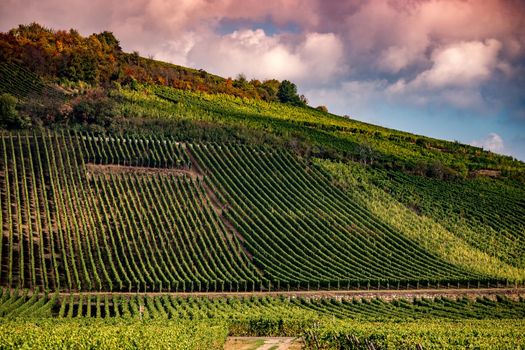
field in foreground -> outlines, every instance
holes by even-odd
[[[49,348],[64,341],[66,348],[78,343],[85,348],[99,348],[218,349],[223,346],[226,336],[302,337],[306,349],[356,349],[373,347],[379,349],[415,348],[436,349],[481,348],[493,347],[515,349],[525,345],[525,299],[516,295],[507,297],[449,298],[444,297],[428,298],[398,299],[389,302],[375,298],[322,298],[318,299],[257,297],[237,298],[219,298],[134,295],[135,296],[97,295],[52,295],[20,293],[4,290],[0,298],[0,347]]]

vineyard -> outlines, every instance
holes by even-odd
[[[328,113],[326,106],[311,107],[295,92],[283,100],[284,82],[223,78],[201,70],[186,68],[123,52],[116,37],[109,31],[83,38],[77,31],[54,31],[33,23],[0,35],[0,349],[160,349],[201,350],[229,348],[235,337],[284,337],[305,349],[525,349],[525,162],[476,147],[395,130]],[[251,339],[257,349],[285,349],[280,344]]]
[[[315,163],[331,175],[333,183],[342,189],[355,202],[371,211],[375,216],[417,242],[423,247],[455,265],[478,273],[521,282],[525,280],[525,270],[519,263],[523,232],[521,224],[523,207],[520,201],[521,188],[500,180],[496,181],[488,179],[472,179],[462,183],[435,181],[391,172],[387,177],[397,177],[398,181],[388,180],[384,172],[355,164],[351,165],[316,159]],[[413,183],[419,183],[421,187],[415,187]],[[404,183],[398,180],[406,177]]]
[[[521,281],[511,276],[493,275],[458,266],[431,252],[354,201],[341,189],[331,184],[330,175],[320,167],[306,162],[285,151],[231,144],[227,145],[179,143],[167,138],[110,137],[71,133],[4,134],[1,143],[3,156],[0,166],[2,221],[0,282],[4,287],[68,291],[168,291],[175,292],[303,290],[390,289],[457,287],[469,288],[506,286]]]
[[[511,253],[492,254],[484,245],[470,244],[445,224],[438,232],[429,220],[439,220],[445,204],[420,208],[429,211],[429,218],[421,221],[401,194],[411,191],[428,200],[433,192],[419,182],[399,176],[393,183],[381,182],[383,173],[359,166],[302,158],[284,149],[231,143],[193,143],[162,136],[130,136],[69,131],[2,133],[0,145],[0,219],[3,233],[0,237],[0,329],[11,329],[0,336],[0,347],[10,344],[33,347],[80,341],[94,348],[132,347],[190,349],[221,348],[227,334],[239,336],[301,336],[306,349],[382,348],[406,347],[445,348],[451,344],[489,346],[505,342],[511,347],[523,346],[525,302],[519,295],[488,297],[428,297],[394,298],[390,302],[379,298],[319,297],[324,292],[399,290],[445,290],[507,287],[506,291],[523,283],[523,271]],[[466,225],[478,230],[499,191],[486,191],[487,203],[478,206],[465,204]],[[502,226],[490,226],[498,233],[514,232],[519,237],[521,218],[511,218]],[[506,214],[522,204],[516,193],[502,212]],[[234,293],[229,297],[204,297],[209,293]],[[296,296],[292,293],[314,293],[310,297]],[[284,296],[270,296],[271,292],[289,293]],[[249,294],[254,292],[269,294],[263,297]],[[456,251],[443,251],[452,245]]]
[[[378,321],[433,319],[517,319],[525,317],[525,300],[521,298],[509,298],[501,295],[495,298],[479,297],[472,299],[465,297],[451,298],[445,297],[404,299],[404,298],[387,301],[377,298],[340,298],[266,297],[229,297],[225,298],[181,297],[165,294],[160,296],[143,294],[132,295],[118,294],[52,294],[2,290],[0,296],[0,316],[12,319],[27,318],[96,318],[100,319],[123,318],[128,319],[139,318],[147,320],[152,319],[205,319],[212,318],[242,320],[247,319],[268,318],[272,315],[292,319],[303,313],[309,317],[303,317],[306,324],[320,316],[329,316],[341,319],[353,319],[367,321]]]
[[[303,336],[306,349],[356,349],[369,347],[392,348],[422,346],[429,349],[455,348],[467,345],[486,347],[505,343],[511,348],[523,346],[524,338],[518,335],[524,331],[525,303],[524,298],[488,297],[466,298],[430,298],[396,299],[389,302],[374,298],[358,299],[354,298],[342,299],[322,298],[318,299],[258,297],[234,298],[213,298],[139,295],[127,296],[112,294],[81,294],[73,295],[43,294],[2,290],[0,297],[0,314],[5,321],[0,328],[14,327],[18,331],[5,333],[0,338],[0,346],[7,344],[37,344],[35,339],[41,340],[40,346],[61,340],[70,341],[64,333],[74,334],[72,338],[95,347],[117,348],[119,343],[139,342],[148,348],[157,342],[163,347],[166,340],[181,337],[172,347],[185,349],[221,346],[226,334],[241,336],[253,335],[278,336]],[[80,327],[88,332],[92,338],[76,333]],[[151,333],[157,333],[161,338],[153,341]],[[136,337],[143,332],[146,339]],[[102,333],[106,339],[99,338]]]
[[[217,290],[227,288],[257,289],[262,277],[243,252],[237,238],[228,232],[214,210],[204,189],[203,180],[190,171],[189,157],[181,145],[169,140],[104,139],[88,136],[40,135],[8,135],[2,138],[4,158],[2,164],[2,222],[4,230],[2,237],[2,269],[0,277],[3,286],[49,290],[125,290],[129,291],[164,290]],[[123,165],[123,171],[117,173],[107,172],[106,164]],[[144,167],[164,169],[153,174],[133,171]]]
[[[263,142],[274,145],[284,145],[297,151],[324,158],[349,159],[366,163],[375,163],[387,168],[414,169],[419,165],[423,164],[431,170],[432,164],[437,163],[449,168],[451,176],[466,176],[468,172],[486,168],[519,174],[523,169],[523,164],[507,157],[484,153],[478,148],[458,143],[439,140],[390,129],[327,113],[323,113],[313,108],[299,108],[279,103],[272,103],[242,98],[224,94],[218,95],[205,94],[157,86],[144,86],[144,93],[125,90],[119,92],[122,114],[128,117],[142,117],[168,120],[174,123],[182,120],[202,121],[225,128],[236,128],[229,137],[248,139],[247,143],[259,143]],[[210,135],[209,138],[222,142],[227,141],[219,135]],[[256,137],[249,134],[258,131]],[[193,134],[193,139],[200,137]],[[173,133],[181,133],[177,129]]]
[[[389,193],[400,202],[421,215],[429,216],[442,223],[451,231],[471,245],[483,251],[495,256],[508,263],[520,267],[525,267],[525,244],[521,238],[525,229],[525,191],[518,186],[511,186],[501,181],[496,181],[489,179],[479,179],[449,184],[444,184],[440,181],[394,172],[387,174],[383,172],[376,172],[371,176],[372,182]]]
[[[45,84],[39,76],[31,72],[31,70],[15,64],[4,62],[0,62],[0,74],[2,77],[0,80],[0,92],[8,92],[21,99],[28,98],[39,98],[44,97],[46,98],[63,99],[64,97],[58,90]]]
[[[455,284],[464,284],[482,277],[457,268],[443,261],[374,218],[369,212],[351,202],[342,191],[330,186],[329,178],[317,169],[308,166],[287,153],[265,149],[258,150],[243,146],[232,146],[228,147],[208,145],[190,147],[198,162],[204,166],[211,186],[217,189],[217,194],[222,206],[227,206],[224,215],[245,239],[245,244],[253,255],[254,261],[264,269],[272,281],[277,281],[278,287],[301,288],[301,283],[308,288],[322,286],[326,288],[368,287],[372,284],[386,287],[427,286],[432,283]]]

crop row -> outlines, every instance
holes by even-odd
[[[466,283],[483,278],[445,262],[431,252],[427,251],[380,221],[364,208],[351,201],[344,193],[330,183],[330,179],[314,167],[285,152],[268,149],[234,145],[226,146],[208,145],[189,145],[197,161],[205,167],[210,187],[216,188],[216,195],[224,205],[223,215],[245,239],[245,243],[257,263],[267,274],[272,281],[301,281],[306,288],[315,286],[317,281],[331,281],[332,288],[349,280],[360,281],[362,287],[370,286],[372,281],[382,280],[385,287],[397,287],[401,285],[425,286],[431,283]]]
[[[446,297],[399,299],[388,301],[376,298],[328,298],[242,297],[216,298],[211,299],[203,297],[177,297],[168,295],[152,296],[145,294],[126,295],[110,294],[73,294],[67,295],[30,293],[26,291],[0,290],[0,317],[16,318],[20,317],[33,318],[47,318],[51,317],[66,318],[108,318],[117,317],[131,319],[135,318],[146,319],[197,319],[218,318],[239,320],[275,316],[286,318],[303,317],[307,319],[323,316],[366,321],[408,320],[427,319],[525,319],[525,302],[524,298],[514,299],[499,295],[495,298],[479,297],[472,299],[464,297],[450,298]]]
[[[84,164],[85,138],[58,134],[11,134],[2,137],[1,186],[1,214],[2,228],[0,258],[1,263],[0,280],[3,286],[50,290],[128,290],[216,291],[261,289],[262,277],[244,253],[236,237],[229,234],[211,204],[200,178],[189,175],[170,173],[88,173]]]
[[[152,137],[147,138],[125,137],[115,137],[103,135],[96,136],[89,134],[80,135],[84,158],[86,163],[149,167],[161,168],[178,167],[190,168],[191,164],[190,160],[183,147],[178,143],[169,139],[160,139]]]

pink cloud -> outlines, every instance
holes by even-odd
[[[340,40],[348,65],[355,67],[364,66],[395,74],[404,69],[419,68],[430,62],[429,54],[435,47],[450,45],[455,43],[493,39],[500,41],[502,54],[509,58],[509,64],[523,56],[525,51],[525,27],[524,23],[525,3],[517,0],[420,0],[416,1],[394,0],[389,1],[375,0],[365,2],[354,0],[280,0],[270,1],[248,0],[241,1],[229,0],[132,0],[124,2],[115,0],[95,0],[88,2],[81,0],[69,0],[66,6],[62,0],[4,0],[0,6],[0,29],[6,30],[20,23],[38,21],[55,28],[75,27],[85,34],[105,30],[114,31],[126,49],[135,50],[180,63],[188,62],[189,47],[201,38],[209,38],[222,19],[240,19],[258,22],[271,22],[278,26],[294,23],[298,25],[303,36],[313,33],[331,33]],[[282,45],[290,46],[283,37]]]
[[[484,148],[486,150],[488,150],[499,153],[503,152],[505,148],[504,142],[501,136],[496,133],[492,132],[493,133],[490,133],[485,137],[479,140],[471,141],[471,145]]]
[[[518,0],[373,0],[269,0],[130,0],[125,2],[114,0],[69,0],[66,6],[62,0],[3,0],[0,4],[0,30],[7,30],[20,23],[38,22],[57,29],[75,27],[85,34],[107,30],[113,31],[127,51],[137,50],[142,54],[232,77],[244,72],[249,78],[267,78],[292,79],[309,90],[339,87],[345,82],[355,82],[365,86],[371,81],[380,81],[379,87],[366,89],[371,95],[394,99],[401,99],[421,105],[438,100],[461,108],[479,104],[483,99],[479,88],[496,77],[510,81],[523,74],[525,54],[525,2]],[[219,31],[221,23],[237,20],[254,24],[225,34]],[[280,29],[294,23],[297,32],[272,32],[263,27],[266,22]]]
[[[309,33],[292,43],[287,42],[281,35],[268,36],[262,29],[236,31],[232,34],[202,38],[198,40],[188,54],[188,61],[195,66],[203,66],[212,71],[220,72],[224,75],[234,77],[240,73],[246,74],[249,78],[268,79],[272,78],[283,79],[289,79],[301,82],[306,78],[318,81],[325,81],[334,77],[345,66],[342,61],[343,47],[338,37],[331,33]],[[215,52],[214,59],[209,61],[209,52]]]
[[[426,85],[430,87],[461,86],[469,86],[490,78],[491,74],[498,62],[498,55],[502,46],[500,42],[494,39],[490,39],[485,42],[476,41],[455,43],[440,49],[436,49],[432,56],[433,65],[430,69],[423,72],[413,81],[414,86]]]

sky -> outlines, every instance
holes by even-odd
[[[0,5],[0,31],[6,31],[18,25],[36,22],[54,29],[75,28],[85,35],[106,30],[115,33],[125,51],[138,51],[141,55],[203,70],[233,79],[242,72],[247,78],[292,80],[313,106],[324,105],[333,113],[384,126],[442,139],[455,140],[525,160],[525,0],[274,0],[127,0],[1,0]]]

